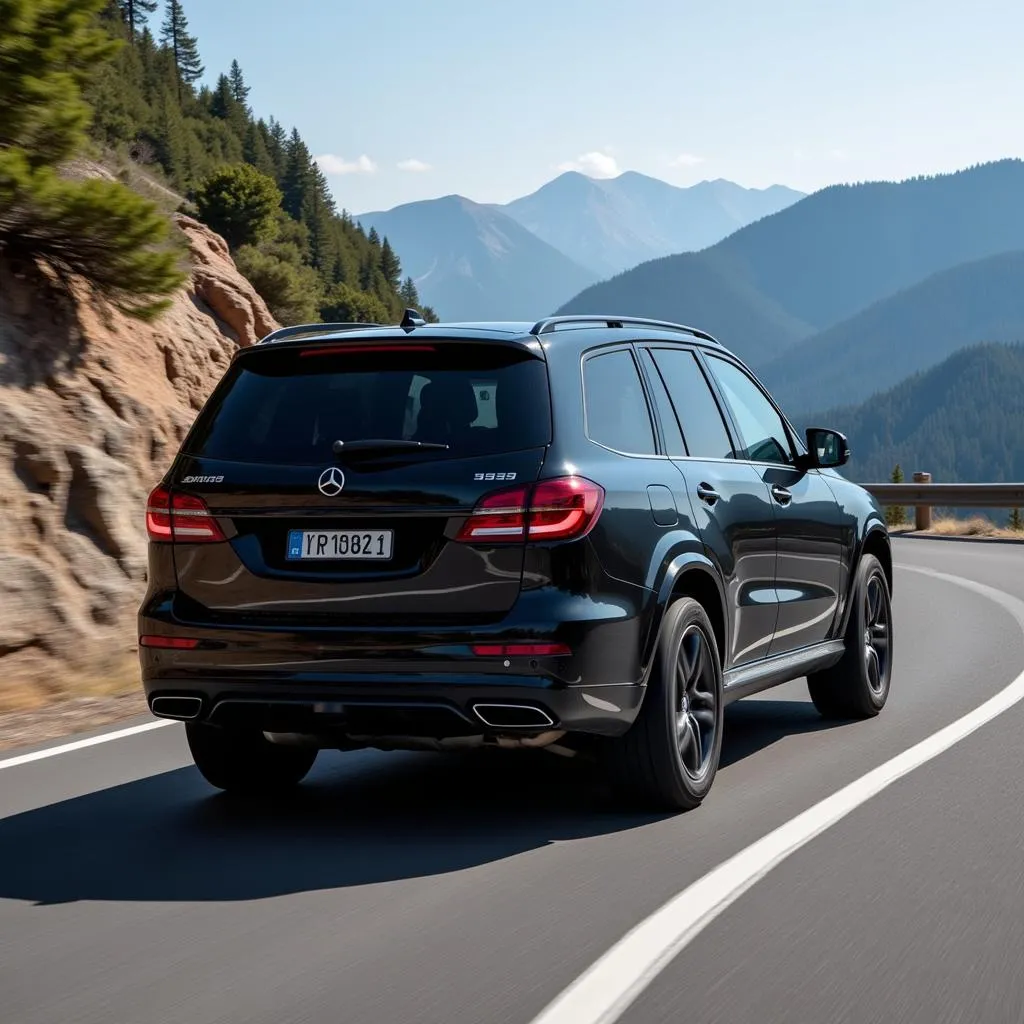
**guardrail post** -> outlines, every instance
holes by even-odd
[[[925,531],[931,529],[932,519],[932,508],[928,505],[915,505],[915,529],[918,531]],[[927,472],[914,472],[912,481],[916,484],[929,484],[933,481],[931,474]]]

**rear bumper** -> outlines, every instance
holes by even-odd
[[[224,681],[162,679],[145,685],[152,712],[160,717],[185,718],[231,727],[249,727],[273,732],[360,737],[450,737],[535,735],[552,730],[616,736],[627,729],[638,711],[643,688],[635,684],[601,687],[567,687],[559,689],[525,684],[494,683],[471,677],[440,679],[435,677],[409,684],[379,682],[367,687],[342,680],[309,682],[286,688],[277,683],[256,680]],[[199,698],[186,704],[177,700],[183,697]]]
[[[263,628],[201,624],[175,613],[172,595],[147,601],[139,616],[139,635],[171,636],[199,641],[192,650],[140,649],[143,684],[153,714],[174,718],[188,717],[225,725],[245,724],[276,732],[305,732],[368,736],[421,736],[522,735],[555,729],[601,735],[621,735],[635,719],[642,698],[644,671],[639,659],[644,628],[646,591],[637,593],[640,604],[596,602],[591,597],[549,591],[519,600],[513,614],[497,625],[485,627]],[[572,653],[559,656],[478,656],[473,645],[558,643]],[[509,706],[496,712],[478,708],[482,704]],[[199,698],[176,705],[164,698]]]

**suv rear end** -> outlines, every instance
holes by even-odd
[[[524,330],[449,328],[392,328],[270,341],[240,352],[198,417],[171,469],[149,500],[150,576],[139,622],[143,682],[154,714],[188,721],[196,761],[274,744],[296,764],[321,747],[449,747],[487,742],[543,744],[570,730],[619,732],[635,710],[635,623],[624,622],[622,607],[594,602],[592,585],[603,573],[587,538],[602,509],[602,487],[575,474],[565,457],[552,458],[552,403],[544,347]],[[572,687],[582,679],[626,685],[631,697],[594,703]],[[215,769],[203,773],[220,786],[226,777]]]

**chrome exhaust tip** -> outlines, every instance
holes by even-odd
[[[529,729],[548,728],[554,725],[554,720],[544,711],[532,705],[479,703],[473,705],[472,711],[487,727],[498,729]]]
[[[191,720],[197,718],[202,709],[202,699],[194,696],[157,696],[150,701],[150,708],[153,714],[159,717],[180,720]]]

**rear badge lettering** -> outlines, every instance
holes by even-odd
[[[515,479],[518,473],[514,472],[490,472],[486,473],[480,472],[474,474],[474,481],[510,481]]]
[[[182,484],[216,484],[221,483],[225,480],[223,475],[192,475],[183,477]]]

